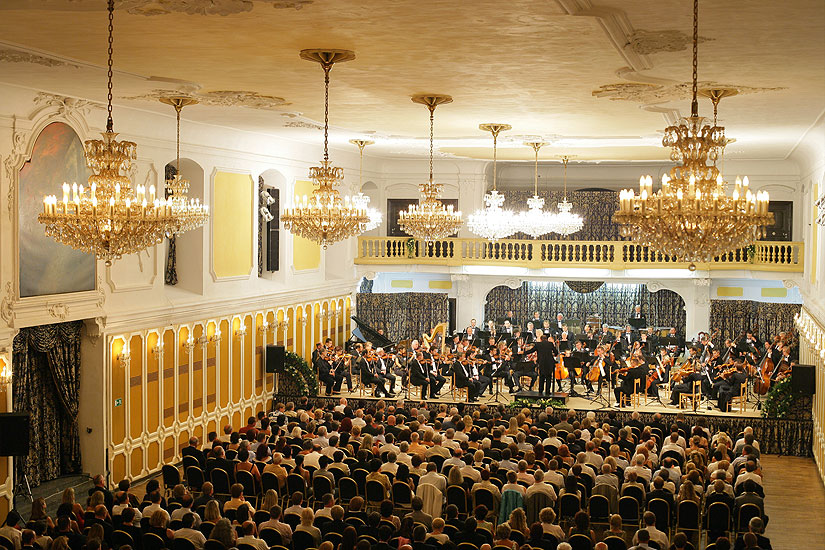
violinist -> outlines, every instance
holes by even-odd
[[[328,352],[319,344],[320,348],[316,359],[314,365],[318,373],[318,378],[320,382],[324,383],[326,387],[325,391],[325,395],[328,396],[332,395],[333,388],[335,385],[335,378],[331,371],[332,370],[332,366],[330,362]]]
[[[682,370],[676,375],[671,375],[671,382],[672,384],[670,405],[679,406],[680,397],[682,393],[692,393],[694,381],[699,381],[702,377],[698,354],[698,348],[690,347],[689,357],[682,366]]]
[[[719,349],[713,349],[710,357],[705,365],[702,380],[702,393],[712,399],[717,399],[719,387],[723,385],[724,381],[721,376],[724,369],[724,362],[722,361],[721,354]]]
[[[629,396],[634,392],[635,386],[635,380],[639,380],[641,385],[645,383],[646,369],[643,362],[637,356],[632,356],[629,360],[630,364],[626,371],[623,375],[620,368],[619,377],[622,383],[613,389],[616,399],[615,407],[621,407],[622,396]]]
[[[382,348],[377,348],[377,357],[375,374],[382,382],[386,382],[387,394],[388,397],[395,397],[394,388],[395,388],[396,376],[391,371],[387,364],[389,358]]]
[[[515,392],[514,387],[516,384],[512,372],[512,351],[504,342],[499,343],[496,355],[496,360],[493,364],[493,368],[490,373],[490,378],[503,378],[511,394]]]
[[[518,339],[512,351],[512,358],[511,363],[513,366],[514,375],[516,383],[521,390],[520,383],[522,377],[526,376],[530,378],[530,383],[529,388],[531,392],[538,376],[533,363],[526,363],[525,356],[525,343],[523,339]]]
[[[659,385],[665,384],[668,379],[670,369],[673,363],[672,359],[664,346],[659,349],[659,354],[655,357],[655,361],[652,369],[648,373],[647,395],[658,398],[659,394]]]
[[[439,373],[439,366],[440,356],[430,354],[429,360],[425,365],[428,371],[428,377],[430,385],[430,399],[438,397],[439,392],[446,382],[446,378]]]
[[[779,360],[775,363],[776,365],[775,369],[771,374],[771,380],[776,381],[777,377],[780,372],[780,367],[784,365],[787,368],[791,363],[791,350],[789,346],[786,345],[781,348],[781,354]]]
[[[741,361],[737,361],[734,366],[735,370],[723,378],[723,383],[719,386],[718,393],[718,408],[722,411],[728,411],[729,405],[732,398],[740,395],[742,383],[747,381],[747,374],[744,368],[744,363]]]
[[[401,384],[402,388],[406,388],[409,369],[407,365],[409,355],[405,346],[402,345],[397,347],[395,355],[390,356],[390,371],[397,377],[401,377]]]
[[[374,397],[383,397],[387,396],[389,392],[384,384],[384,380],[379,375],[379,371],[381,362],[376,352],[370,350],[365,355],[366,362],[362,364],[361,373],[361,382],[368,386],[375,384]]]
[[[333,393],[340,393],[344,380],[346,380],[348,389],[351,393],[353,390],[353,385],[350,370],[352,356],[343,354],[343,350],[340,346],[334,347],[333,364],[335,381],[335,385],[333,389]]]
[[[409,379],[411,384],[413,385],[422,387],[422,399],[426,399],[427,387],[431,387],[428,371],[427,362],[432,360],[425,359],[422,351],[419,348],[414,354],[409,363]],[[415,349],[417,342],[418,341],[413,341],[413,348]]]
[[[531,321],[526,323],[526,327],[525,331],[522,335],[525,343],[531,343],[535,338],[535,334],[536,324]]]
[[[472,402],[477,400],[479,395],[480,385],[478,381],[473,378],[473,367],[464,352],[459,352],[456,357],[452,369],[455,376],[455,383],[457,388],[468,388],[468,400]]]
[[[313,365],[315,365],[317,360],[320,356],[321,351],[325,350],[324,349],[323,344],[319,342],[315,344],[315,347],[311,355],[311,360]]]
[[[469,357],[470,371],[471,379],[479,384],[478,396],[482,396],[491,384],[491,378],[483,375],[478,366],[489,362],[489,360],[479,356],[478,351],[476,350],[471,350]]]
[[[591,382],[587,377],[590,367],[602,362],[604,351],[601,346],[597,346],[593,353],[591,361],[582,363],[582,367],[580,371],[580,383],[586,387],[586,393],[593,393],[593,388]],[[577,340],[572,351],[578,355],[579,357],[588,351],[581,340]],[[575,369],[569,369],[569,376],[571,383],[571,390],[576,380]]]

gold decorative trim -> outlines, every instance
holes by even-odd
[[[50,67],[64,67],[79,68],[81,66],[58,59],[24,51],[7,48],[0,48],[0,62],[35,64]]]
[[[183,98],[209,106],[228,107],[244,107],[262,110],[276,110],[291,104],[283,98],[276,96],[261,94],[255,91],[239,90],[221,90],[205,92],[180,93],[182,91],[157,89],[147,93],[135,96],[124,96],[123,99],[132,100],[157,101],[170,101]]]
[[[666,52],[677,52],[686,50],[692,43],[692,38],[687,34],[678,30],[650,31],[640,29],[633,32],[629,38],[629,47],[636,53],[640,55],[647,55]],[[699,43],[712,40],[712,38],[699,37]]]
[[[593,97],[605,98],[615,101],[633,101],[643,103],[659,103],[678,100],[683,100],[691,98],[691,82],[683,82],[670,85],[662,84],[652,84],[636,82],[627,82],[609,84],[601,86],[592,92]],[[705,89],[733,89],[739,94],[749,94],[780,91],[786,89],[785,87],[761,87],[742,85],[723,84],[711,81],[699,82],[699,87]]]

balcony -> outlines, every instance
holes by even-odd
[[[493,243],[483,239],[450,238],[431,242],[405,237],[363,237],[358,237],[358,253],[354,263],[361,265],[396,265],[405,264],[451,266],[482,265],[509,266],[532,268],[598,268],[616,270],[655,268],[687,269],[689,264],[629,241],[564,241],[542,240],[503,240]],[[697,270],[743,270],[803,273],[804,253],[803,242],[782,242],[760,241],[750,249],[739,249],[716,258],[713,262],[696,264]]]

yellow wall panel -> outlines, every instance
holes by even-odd
[[[157,430],[159,418],[159,389],[160,385],[159,378],[159,370],[160,356],[155,353],[148,353],[147,360],[146,393],[147,398],[146,407],[146,414],[147,420],[146,431],[152,433]],[[157,334],[153,333],[147,337],[147,345],[150,350],[156,346],[162,340]],[[165,349],[163,353],[167,353]]]
[[[116,480],[120,480],[126,478],[126,457],[122,454],[118,454],[113,458],[112,465],[112,478]]]
[[[447,290],[452,289],[452,281],[442,280],[431,280],[428,284],[429,288],[434,289],[442,289]]]
[[[130,466],[130,470],[129,474],[132,479],[140,477],[142,472],[143,466],[143,450],[139,445],[136,448],[132,450],[131,457]]]
[[[721,286],[717,288],[717,295],[721,297],[739,297],[743,296],[743,287],[729,287]]]
[[[126,397],[124,390],[124,379],[126,374],[117,357],[124,351],[125,342],[122,338],[118,338],[113,341],[111,349],[112,396],[112,402],[108,404],[112,409],[112,436],[115,441],[122,441],[125,436],[125,407],[122,403]]]
[[[194,347],[190,349],[188,344],[182,347],[178,359],[178,364],[171,374],[173,380],[177,376],[177,390],[176,403],[178,410],[178,421],[185,421],[189,416],[189,390],[190,360],[199,345],[188,327],[181,327],[179,331],[179,341],[185,343],[190,339]]]
[[[231,387],[232,385],[231,398],[232,403],[236,403],[240,401],[241,397],[241,373],[242,349],[243,343],[246,337],[235,336],[235,331],[241,327],[241,320],[237,318],[233,320],[233,337],[231,341],[232,348]]]
[[[207,412],[213,412],[217,406],[216,394],[217,388],[217,375],[216,346],[213,342],[207,346],[207,357],[205,374],[206,378],[206,394],[204,397],[204,402]],[[218,325],[211,321],[207,326],[207,335],[212,338],[218,329]]]
[[[223,320],[220,325],[221,335],[219,361],[219,377],[220,383],[219,392],[220,396],[219,403],[219,407],[227,407],[230,398],[229,391],[229,383],[230,377],[229,366],[230,347],[233,339],[232,332],[228,320]]]
[[[214,177],[214,189],[212,205],[212,254],[214,274],[218,277],[235,277],[248,275],[252,268],[253,234],[254,187],[251,176],[247,174],[238,174],[218,171]]]
[[[255,352],[253,348],[255,341],[259,334],[253,324],[253,320],[251,316],[244,316],[244,324],[247,334],[243,341],[244,372],[242,376],[244,383],[242,390],[244,397],[248,399],[254,395],[258,369],[255,360]]]
[[[391,280],[391,287],[394,288],[413,288],[413,281],[411,280]]]
[[[293,234],[293,269],[297,271],[318,269],[320,267],[321,249],[319,245],[302,237]],[[304,195],[310,196],[315,186],[311,181],[296,181],[294,189],[294,195],[296,200]]]
[[[782,298],[787,297],[787,288],[761,288],[761,296],[765,297]]]
[[[160,462],[159,451],[160,447],[158,442],[152,442],[148,445],[147,452],[147,464],[149,465],[150,469]]]
[[[142,395],[143,381],[142,377],[143,367],[143,338],[139,335],[131,337],[129,346],[130,350],[129,387],[129,431],[130,437],[135,438],[139,437],[143,430],[143,417],[142,413],[143,403]]]
[[[205,362],[204,359],[203,346],[199,344],[195,347],[193,367],[190,375],[192,379],[191,402],[192,415],[196,417],[200,416],[203,410],[204,401],[203,388]],[[197,343],[204,336],[204,327],[201,325],[196,325],[193,330],[193,335]]]

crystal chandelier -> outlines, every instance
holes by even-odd
[[[454,211],[452,204],[445,207],[439,199],[442,185],[433,183],[433,145],[434,111],[438,105],[452,102],[452,97],[445,95],[425,94],[413,96],[412,101],[426,106],[430,112],[429,157],[429,181],[418,185],[423,197],[419,203],[409,205],[408,210],[400,212],[398,222],[401,229],[414,237],[428,241],[444,238],[456,233],[462,225],[462,215],[460,211]]]
[[[550,231],[565,236],[575,233],[582,229],[584,221],[580,215],[571,212],[572,205],[567,199],[567,168],[569,157],[565,155],[562,160],[564,168],[564,174],[563,178],[564,184],[564,196],[562,202],[557,203],[558,212],[552,215],[552,219],[550,223],[551,228]]]
[[[497,137],[501,131],[511,130],[511,125],[505,124],[489,123],[479,125],[480,129],[491,133],[493,137],[493,183],[492,190],[484,196],[485,208],[476,211],[468,217],[468,226],[472,232],[491,241],[496,241],[510,236],[519,230],[518,219],[513,211],[501,208],[505,201],[505,197],[497,191],[496,185],[497,181]]]
[[[680,163],[663,176],[661,189],[654,194],[650,175],[640,178],[640,192],[637,196],[633,190],[623,190],[620,194],[620,207],[613,217],[615,223],[620,224],[621,235],[665,254],[674,256],[681,261],[690,262],[690,270],[696,270],[695,262],[708,262],[720,255],[735,249],[748,246],[765,234],[765,225],[773,224],[773,214],[768,211],[769,198],[767,192],[752,193],[749,189],[747,176],[742,182],[738,177],[731,197],[726,194],[725,182],[715,164],[728,142],[722,126],[704,124],[704,118],[698,116],[698,0],[694,0],[693,23],[693,59],[691,116],[681,119],[677,125],[666,128],[662,145],[672,148],[671,160]],[[715,106],[724,93],[711,98]]]
[[[182,177],[180,170],[180,134],[181,112],[183,107],[199,103],[195,99],[183,96],[163,97],[160,102],[173,106],[176,113],[176,173],[171,179],[166,180],[167,202],[170,204],[179,229],[174,233],[182,233],[202,226],[208,220],[208,206],[200,204],[200,200],[196,198],[187,200],[190,187],[190,182]]]
[[[113,130],[112,106],[113,26],[114,0],[108,0],[108,25],[107,124],[102,140],[87,140],[84,145],[87,164],[92,170],[87,189],[82,185],[64,183],[62,202],[53,194],[44,198],[44,210],[38,217],[38,221],[45,225],[46,234],[57,241],[87,253],[93,253],[108,266],[125,254],[133,254],[162,242],[164,238],[184,231],[180,216],[181,201],[185,201],[185,194],[176,193],[175,200],[159,198],[153,185],[147,190],[144,185],[132,190],[129,174],[136,158],[136,144],[128,141],[118,141]],[[206,210],[203,206],[204,219]]]
[[[519,212],[517,223],[520,231],[533,237],[537,238],[551,231],[553,218],[552,214],[543,210],[545,199],[539,196],[537,191],[538,177],[538,162],[539,150],[547,143],[539,141],[534,142],[524,142],[525,145],[531,147],[535,152],[534,175],[534,195],[527,200],[528,210]]]
[[[335,187],[343,181],[343,168],[332,166],[328,153],[328,116],[330,71],[335,63],[349,61],[355,58],[354,52],[347,50],[330,50],[308,49],[300,52],[300,58],[319,63],[324,71],[325,89],[324,138],[324,158],[320,166],[312,167],[309,176],[318,187],[314,189],[311,197],[293,197],[293,204],[284,209],[281,219],[286,230],[317,243],[325,248],[334,243],[362,233],[366,225],[370,221],[364,205],[355,203],[348,195],[343,200]]]
[[[379,227],[382,223],[383,217],[380,211],[375,208],[369,207],[370,197],[364,194],[360,191],[363,187],[363,152],[365,147],[374,143],[374,141],[368,140],[353,139],[349,142],[358,146],[360,155],[359,166],[359,193],[352,198],[353,202],[358,206],[366,210],[369,221],[365,226],[364,231],[370,231]]]

